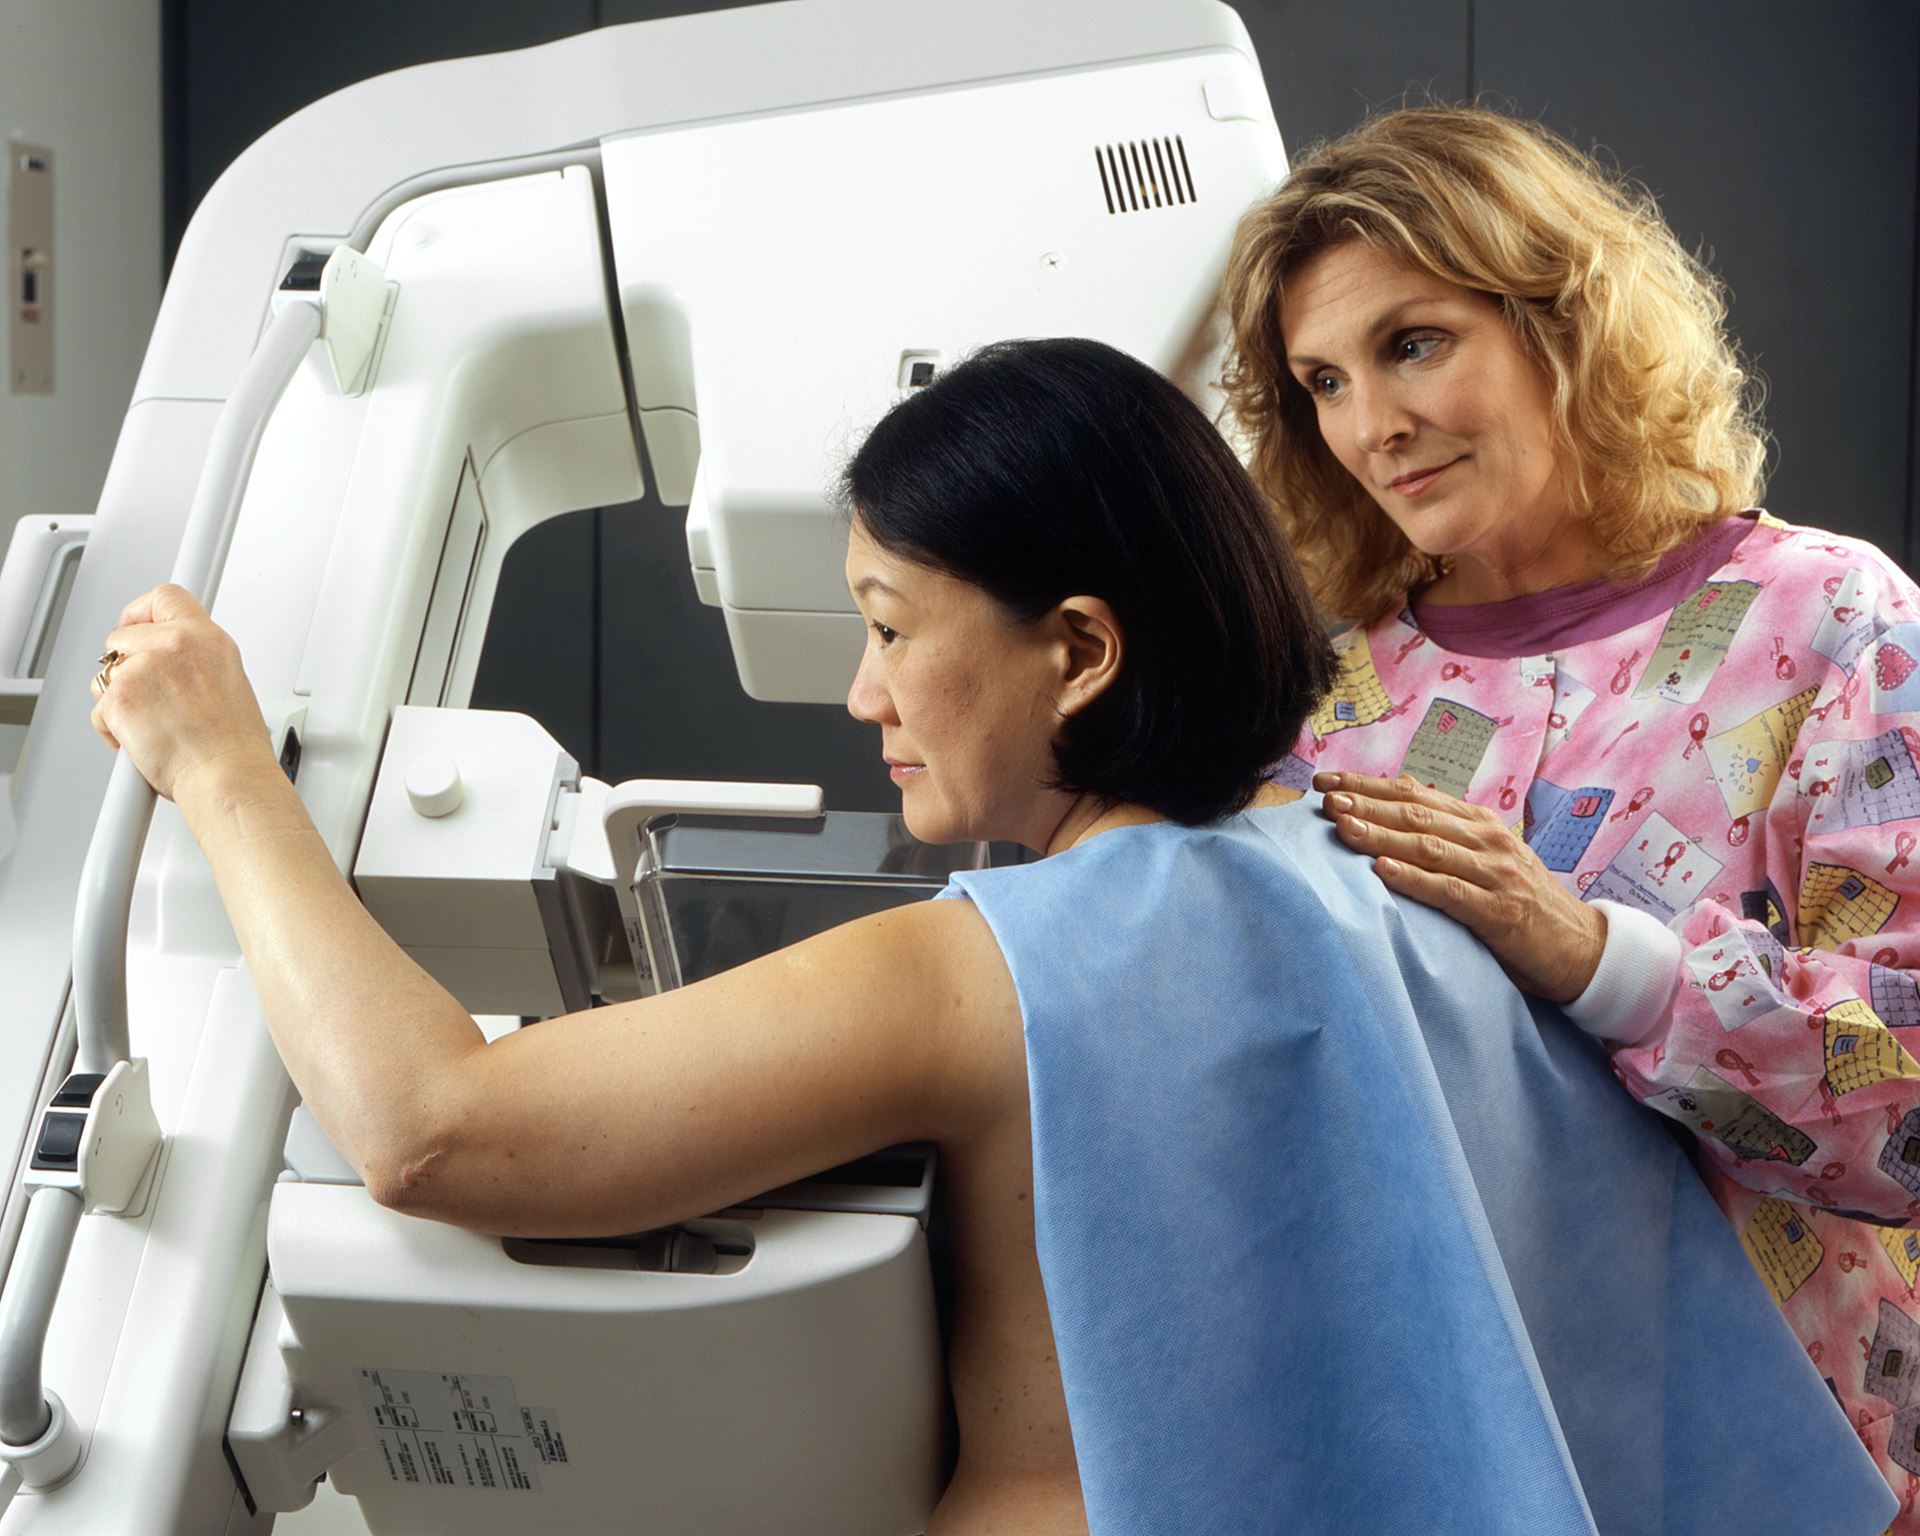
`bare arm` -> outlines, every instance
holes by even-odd
[[[964,1141],[1026,1107],[1024,1055],[1013,983],[985,921],[968,902],[928,903],[863,920],[676,994],[549,1020],[488,1046],[460,1004],[402,952],[358,903],[276,763],[232,644],[179,589],[160,588],[111,639],[126,654],[95,720],[177,804],[210,863],[282,1057],[314,1116],[383,1204],[503,1234],[578,1235],[638,1230],[702,1212],[894,1142],[919,1137]]]

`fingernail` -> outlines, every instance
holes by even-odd
[[[1341,776],[1336,772],[1321,772],[1314,775],[1313,782],[1314,787],[1323,790],[1336,787],[1341,783]]]
[[[1353,806],[1353,798],[1346,794],[1337,793],[1326,796],[1326,803],[1336,814],[1344,814],[1351,811]]]
[[[1384,877],[1398,873],[1398,866],[1396,862],[1387,858],[1380,858],[1375,860],[1373,868],[1377,874]]]

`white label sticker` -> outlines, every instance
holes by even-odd
[[[362,1398],[391,1479],[398,1483],[537,1493],[541,1488],[537,1466],[567,1463],[565,1440],[550,1409],[520,1407],[510,1377],[361,1368],[358,1373]]]
[[[551,1410],[543,1407],[527,1407],[520,1411],[527,1436],[535,1453],[543,1464],[566,1464],[569,1460],[564,1437]]]

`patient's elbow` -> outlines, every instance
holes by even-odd
[[[431,1218],[439,1216],[456,1202],[450,1187],[453,1168],[445,1147],[432,1143],[396,1147],[367,1159],[360,1172],[369,1194],[381,1206],[407,1214]]]
[[[368,1106],[345,1147],[371,1197],[384,1208],[429,1218],[451,1221],[465,1199],[461,1186],[471,1178],[485,1146],[476,1147],[466,1130],[472,1122],[462,1107],[467,1103],[464,1080],[457,1075],[414,1073],[403,1090]]]

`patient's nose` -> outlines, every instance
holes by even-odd
[[[873,646],[869,644],[862,654],[861,661],[847,695],[847,709],[856,719],[873,724],[892,723],[893,719],[890,696],[877,675]]]

